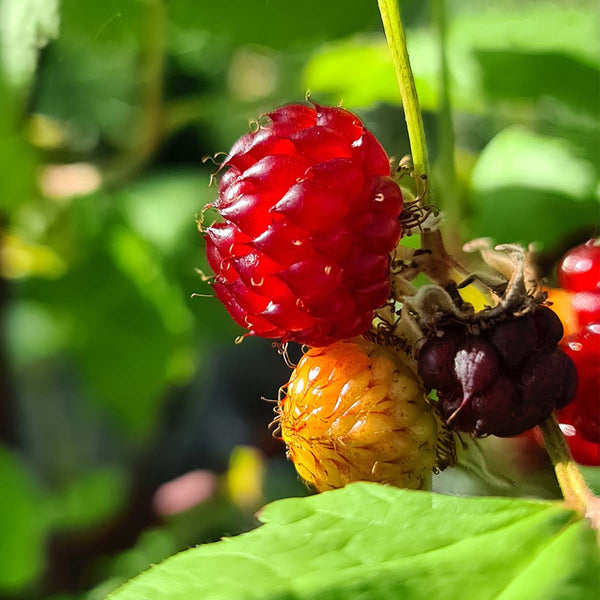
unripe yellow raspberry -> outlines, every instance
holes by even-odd
[[[287,395],[279,401],[279,420],[282,437],[287,446],[288,457],[293,461],[300,476],[310,485],[319,491],[338,488],[355,481],[373,481],[414,489],[422,488],[433,468],[436,453],[437,425],[417,376],[393,350],[361,338],[336,343],[328,347],[308,349],[293,372],[287,387]]]

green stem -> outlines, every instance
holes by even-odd
[[[555,417],[552,416],[539,426],[543,436],[546,449],[555,469],[556,476],[566,503],[586,517],[596,529],[600,528],[600,498],[595,497],[587,485],[569,450],[568,446]]]
[[[378,0],[379,8],[396,75],[398,80],[408,131],[415,177],[417,195],[422,203],[425,199],[427,190],[427,178],[429,169],[426,142],[421,113],[407,49],[405,36],[400,17],[397,0]]]
[[[397,0],[377,0],[401,95],[409,137],[416,185],[417,196],[421,204],[427,204],[429,166],[427,149],[422,117],[406,44],[406,40],[399,12]],[[421,248],[431,251],[432,260],[428,263],[433,270],[427,274],[442,286],[453,282],[452,271],[459,271],[466,273],[465,269],[446,252],[443,240],[438,227],[421,231]],[[450,143],[453,148],[453,134],[450,130]]]

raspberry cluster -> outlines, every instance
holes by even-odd
[[[437,390],[441,415],[455,430],[468,432],[477,437],[491,434],[502,437],[515,436],[539,424],[548,418],[554,409],[564,408],[573,398],[577,385],[577,375],[572,361],[557,345],[564,332],[559,318],[548,308],[541,306],[528,314],[495,322],[477,334],[471,333],[466,325],[457,323],[442,324],[431,334],[419,353],[419,374],[427,387]]]
[[[319,106],[289,105],[267,114],[268,123],[255,132],[247,133],[235,143],[223,164],[226,171],[219,182],[219,196],[214,206],[224,220],[205,229],[208,260],[216,275],[213,285],[214,291],[235,321],[254,335],[322,346],[363,333],[371,324],[374,310],[385,303],[389,295],[389,254],[395,247],[402,231],[398,220],[402,207],[401,188],[391,179],[389,160],[381,145],[354,114],[340,108]]]
[[[585,464],[600,465],[600,244],[595,240],[590,240],[586,243],[578,246],[567,253],[559,265],[558,277],[561,288],[572,295],[570,308],[574,312],[577,331],[566,337],[561,344],[562,348],[572,359],[576,367],[579,379],[579,385],[573,402],[558,413],[559,420],[575,459]]]

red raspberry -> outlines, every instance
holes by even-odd
[[[559,422],[561,430],[568,444],[572,455],[575,461],[581,464],[591,466],[600,466],[600,445],[586,440],[581,436],[575,426],[569,422],[569,418],[564,418],[563,413],[569,411],[565,408],[560,414]],[[545,447],[543,436],[538,427],[522,434],[523,437],[540,447]]]
[[[355,115],[343,109],[320,106],[288,105],[268,114],[269,124],[243,136],[235,143],[223,164],[227,169],[219,183],[219,196],[214,206],[225,220],[206,229],[206,246],[209,263],[215,272],[214,291],[236,322],[249,330],[249,334],[322,346],[363,333],[370,326],[374,310],[385,303],[389,295],[389,255],[399,240],[401,228],[398,218],[403,207],[400,188],[390,177],[389,160],[383,148]]]
[[[558,267],[558,279],[560,287],[566,290],[576,292],[594,290],[600,290],[600,245],[598,240],[590,239],[589,241],[570,250],[563,258]]]
[[[561,418],[560,426],[575,461],[583,465],[596,466],[600,466],[600,445],[589,441],[582,437],[576,427],[571,424],[563,422]]]
[[[597,321],[600,321],[600,290],[598,291],[584,291],[576,293],[572,300],[572,308],[575,314],[577,324],[579,328],[582,328],[589,323]]]
[[[559,421],[572,425],[576,430],[578,435],[589,442],[600,444],[600,321],[588,325],[577,334],[567,337],[563,343],[563,349],[572,359],[577,369],[579,384],[574,400],[566,409],[559,411]]]

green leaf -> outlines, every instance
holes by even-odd
[[[123,270],[125,266],[117,263],[120,251],[127,249],[137,252],[137,247],[119,245],[123,241],[118,234],[127,230],[115,230],[113,234],[113,255],[101,251],[90,257],[90,261],[67,275],[63,289],[70,289],[69,303],[75,332],[74,349],[83,372],[97,401],[112,412],[133,432],[143,434],[153,427],[169,382],[169,364],[181,340],[181,327],[186,325],[180,319],[181,313],[176,311],[174,321],[165,322],[165,317],[172,314],[167,309],[161,314],[159,306],[140,291],[140,281],[131,280],[131,273]],[[102,284],[92,289],[88,288],[90,271]],[[129,260],[145,262],[135,254]],[[152,272],[147,276],[153,280],[157,275]],[[91,292],[94,296],[92,303],[88,298]],[[126,259],[122,252],[119,258]],[[188,319],[185,312],[182,319]]]
[[[341,99],[346,107],[367,107],[377,102],[401,103],[397,82],[388,47],[382,35],[360,35],[324,45],[311,59],[305,67],[304,79],[306,87],[316,93],[330,95],[335,102]],[[408,40],[420,105],[425,110],[434,110],[438,100],[437,69],[433,37],[424,31],[411,33]]]
[[[120,205],[131,228],[137,232],[165,255],[172,253],[181,243],[182,236],[193,232],[197,236],[194,215],[199,214],[204,205],[215,198],[217,193],[214,188],[209,188],[209,177],[195,170],[167,171],[151,175],[130,184],[119,194]]]
[[[520,127],[514,126],[501,131],[484,149],[472,173],[473,209],[474,213],[469,234],[473,236],[490,236],[498,242],[538,242],[545,246],[551,245],[573,231],[582,228],[593,228],[599,221],[598,203],[595,196],[598,184],[598,172],[594,164],[584,158],[584,152],[564,139],[543,136]]]
[[[152,76],[149,65],[152,48],[159,48],[160,41],[151,29],[157,16],[159,3],[134,0],[120,0],[116,2],[82,2],[78,0],[61,0],[61,31],[57,41],[49,46],[36,88],[36,111],[68,123],[68,142],[77,151],[88,151],[98,144],[100,138],[111,146],[123,149],[135,148],[141,134],[135,127],[142,117],[147,101],[144,96]]]
[[[56,353],[67,345],[67,339],[64,324],[42,304],[27,300],[21,300],[10,304],[6,315],[5,326],[7,344],[11,352],[14,368],[25,368],[33,362]]]
[[[586,466],[579,465],[579,468],[586,481],[587,484],[594,494],[600,495],[600,467]]]
[[[596,116],[600,93],[597,85],[600,63],[600,45],[595,27],[595,13],[554,6],[530,4],[517,10],[488,10],[450,16],[447,49],[451,78],[451,96],[454,109],[479,114],[489,109],[489,99],[506,101],[522,113],[525,102],[526,113],[533,118],[540,109],[531,103],[552,98],[576,111],[582,111],[589,116]],[[348,107],[367,107],[378,102],[400,103],[400,98],[384,36],[358,36],[325,45],[315,53],[305,67],[305,85],[314,92],[329,94],[335,102],[341,98]],[[437,106],[439,90],[439,42],[434,28],[410,28],[407,33],[408,47],[422,110],[433,110]]]
[[[503,187],[516,186],[555,192],[576,200],[583,200],[593,195],[597,182],[597,170],[591,162],[578,157],[578,150],[565,139],[542,136],[519,126],[514,126],[505,129],[495,136],[482,153],[474,169],[472,176],[472,186],[479,191],[485,192]]]
[[[110,468],[98,468],[92,471],[87,472],[72,480],[57,494],[47,499],[49,515],[53,529],[66,530],[89,528],[100,524],[115,514],[125,504],[127,487],[124,473]]]
[[[201,35],[204,30],[237,44],[258,44],[275,48],[284,48],[288,49],[292,46],[305,46],[318,40],[332,39],[374,27],[380,23],[376,4],[371,2],[355,2],[351,0],[343,0],[333,3],[316,0],[305,0],[301,2],[273,2],[269,0],[230,0],[226,3],[207,2],[197,3],[186,0],[171,0],[168,4],[170,26],[177,32],[193,30]]]
[[[171,368],[179,353],[189,347],[189,325],[192,321],[179,291],[164,280],[160,266],[152,261],[143,242],[124,226],[116,224],[109,226],[105,224],[104,238],[90,238],[80,253],[79,262],[71,266],[62,278],[51,281],[30,281],[28,293],[34,296],[65,324],[70,342],[69,352],[75,358],[83,376],[82,380],[94,401],[132,433],[143,435],[153,427],[166,390],[172,381]]]
[[[42,571],[44,556],[43,542],[46,531],[46,522],[42,508],[41,496],[34,484],[30,475],[15,455],[0,446],[0,479],[2,486],[0,497],[0,578],[0,591],[15,591],[33,580]]]
[[[600,560],[594,534],[584,521],[576,521],[574,513],[552,503],[496,498],[461,498],[362,483],[302,499],[288,499],[268,505],[260,516],[265,525],[250,533],[186,551],[147,571],[110,596],[111,600],[274,599],[427,599],[552,599],[578,600],[591,597],[599,584]]]
[[[58,35],[58,0],[0,0],[0,96],[1,100],[0,121],[0,162],[3,168],[3,176],[0,180],[0,209],[7,212],[34,194],[36,158],[31,148],[21,135],[22,113],[30,83],[36,68],[39,50]]]
[[[476,13],[457,16],[451,33],[456,38],[449,41],[479,50],[494,51],[504,49],[519,52],[543,54],[548,53],[562,54],[596,67],[600,66],[600,39],[597,34],[597,25],[594,20],[596,12],[591,3],[587,9],[582,6],[575,9],[563,5],[548,3],[531,3],[513,10],[505,10],[501,8],[489,9]]]
[[[8,82],[15,87],[21,87],[28,83],[36,68],[38,51],[58,35],[59,22],[58,7],[58,0],[0,0],[0,65]]]

